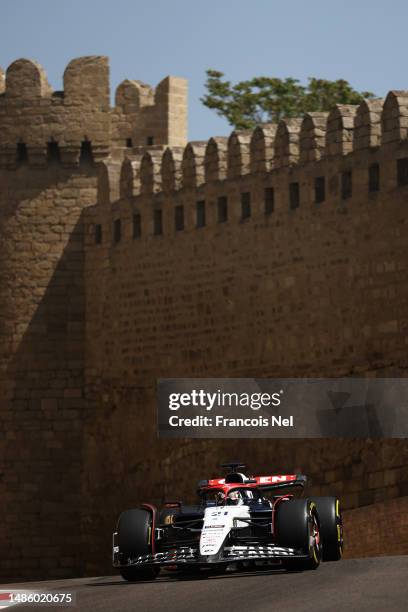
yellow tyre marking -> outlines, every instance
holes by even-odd
[[[312,547],[313,557],[316,563],[319,563],[318,560],[316,552],[316,547],[314,546]],[[312,502],[310,504],[310,513],[311,513],[313,509],[316,509],[316,504]]]

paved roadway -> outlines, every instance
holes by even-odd
[[[153,582],[127,583],[116,576],[9,585],[1,585],[2,589],[20,588],[56,592],[76,592],[76,605],[72,607],[36,606],[12,606],[15,612],[56,610],[78,612],[203,612],[233,611],[238,612],[267,612],[274,610],[305,612],[328,611],[335,612],[350,611],[408,611],[408,556],[390,557],[344,560],[339,562],[322,564],[318,570],[298,573],[288,573],[282,570],[252,571],[232,571],[222,576],[181,579],[166,573]]]

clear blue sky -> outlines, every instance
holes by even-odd
[[[221,70],[233,81],[245,79],[258,75],[299,78],[303,83],[310,76],[332,79],[345,78],[357,89],[370,90],[381,96],[391,89],[408,89],[408,3],[403,0],[357,0],[353,2],[325,0],[89,0],[1,0],[0,65],[5,68],[18,57],[37,59],[46,70],[51,85],[56,89],[62,89],[62,75],[66,65],[72,58],[84,55],[101,54],[110,56],[111,82],[113,90],[125,77],[139,79],[153,85],[169,74],[188,78],[190,85],[189,111],[190,139],[206,139],[213,135],[226,135],[232,130],[227,123],[202,105],[199,100],[204,91],[205,69],[210,68]]]

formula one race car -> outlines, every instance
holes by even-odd
[[[248,477],[239,470],[246,466],[236,462],[222,465],[228,472],[224,478],[200,481],[198,485],[199,505],[187,506],[178,501],[165,503],[161,509],[149,504],[143,504],[138,508],[127,510],[120,515],[113,539],[113,563],[125,580],[154,579],[162,567],[191,573],[205,568],[223,572],[229,564],[241,562],[259,565],[278,563],[288,570],[316,569],[322,561],[335,561],[341,559],[343,544],[342,522],[339,500],[334,497],[294,498],[297,492],[302,493],[307,479],[302,475],[277,475]]]

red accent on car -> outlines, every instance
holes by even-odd
[[[283,495],[273,500],[272,517],[272,532],[275,537],[276,534],[276,510],[278,505],[283,501],[288,501],[294,497],[292,494],[288,494],[290,495]]]
[[[297,475],[279,475],[263,476],[259,476],[253,477],[257,485],[263,485],[278,484],[282,483],[291,482],[297,480]]]
[[[199,488],[203,491],[214,489],[219,489],[226,493],[235,488],[254,488],[272,485],[278,485],[282,483],[289,483],[297,480],[297,475],[281,475],[259,476],[249,478],[253,482],[247,483],[225,483],[225,478],[217,479],[210,479],[207,484]]]
[[[156,521],[157,509],[154,505],[147,503],[143,503],[142,502],[141,507],[146,509],[152,512],[152,521],[151,542],[151,550],[152,554],[155,554],[155,527]]]

